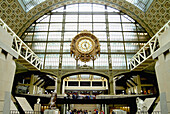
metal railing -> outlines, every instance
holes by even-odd
[[[42,114],[42,112],[40,111],[24,111],[25,114]],[[10,110],[10,114],[19,114],[21,113],[17,110]]]
[[[135,114],[149,114],[147,111],[140,111],[142,112],[138,112]],[[150,114],[162,114],[161,113],[161,111],[155,111]]]
[[[33,66],[33,70],[34,69],[40,70],[42,65],[42,62],[41,59],[27,46],[14,32],[8,27],[9,26],[5,24],[1,18],[0,21],[0,26],[8,33],[12,36],[13,40],[12,49],[14,49],[19,55],[22,59],[24,59],[28,64],[27,64],[24,64],[25,67],[29,66],[28,63],[29,64],[32,66]],[[21,63],[22,65],[22,62]]]
[[[140,65],[143,67],[141,67],[141,69],[145,69],[143,68],[148,66],[146,65],[142,65],[141,64],[145,62],[147,59],[151,58],[151,57],[155,51],[157,51],[160,47],[160,41],[158,39],[160,36],[162,34],[169,28],[170,24],[170,19],[155,35],[137,52],[130,60],[130,65],[129,63],[130,67],[130,70],[134,70],[136,68]]]

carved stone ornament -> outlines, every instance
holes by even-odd
[[[72,56],[77,60],[81,60],[83,62],[87,62],[91,60],[94,60],[98,57],[96,56],[100,56],[100,46],[98,38],[94,35],[88,31],[86,30],[83,31],[78,34],[73,38],[70,46],[70,50],[71,56]]]

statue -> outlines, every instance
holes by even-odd
[[[143,112],[147,111],[147,108],[143,100],[138,97],[136,98],[137,110],[137,114],[141,112]]]
[[[51,99],[49,104],[49,108],[52,109],[56,109],[56,103],[55,105],[57,97],[57,93],[55,92],[54,91],[51,95]]]
[[[37,104],[40,104],[40,98],[37,99]]]

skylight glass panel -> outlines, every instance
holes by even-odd
[[[61,32],[49,32],[48,37],[48,41],[61,41]]]
[[[107,43],[100,43],[101,47],[101,52],[107,52],[108,48],[107,50]]]
[[[46,43],[32,43],[32,50],[35,52],[44,52],[45,51]]]
[[[127,1],[134,5],[143,11],[146,12],[149,7],[153,1],[154,0],[125,0]]]
[[[92,23],[79,23],[79,31],[87,30],[88,31],[92,31]]]
[[[125,24],[124,22],[123,26],[123,30],[126,31],[136,31],[136,27],[135,24]]]
[[[32,41],[33,33],[32,34],[28,35],[30,34],[26,35],[25,40],[26,41]]]
[[[122,22],[135,22],[132,18],[126,15],[121,15],[121,18]]]
[[[46,55],[45,64],[45,69],[57,69],[59,65],[59,54],[48,54]]]
[[[77,34],[77,32],[65,32],[64,35],[64,40],[67,41],[72,41],[72,40]]]
[[[106,24],[104,23],[95,23],[93,24],[94,30],[95,31],[106,31]]]
[[[115,69],[126,69],[126,65],[125,56],[124,54],[113,54],[111,55],[112,61],[112,68]]]
[[[99,39],[99,43],[101,41],[107,41],[107,39],[106,32],[95,32],[93,34]]]
[[[122,33],[120,32],[109,32],[110,37],[110,41],[123,41]]]
[[[49,31],[62,31],[62,23],[51,23],[50,26]]]
[[[105,15],[94,15],[93,17],[93,21],[96,22],[105,22],[106,20]]]
[[[47,31],[48,29],[48,24],[36,24],[35,31]]]
[[[66,32],[67,30],[70,31],[77,31],[77,23],[67,23],[66,22],[65,27]]]
[[[124,32],[124,40],[127,41],[138,41],[138,37],[137,33],[133,32],[135,33],[131,32]]]
[[[113,9],[115,8],[107,7],[107,12],[119,12],[119,10]]]
[[[47,32],[35,32],[34,35],[33,41],[46,41],[47,39]]]
[[[94,63],[95,69],[108,69],[109,68],[108,61],[108,55],[106,54],[101,54],[100,57],[97,58]]]
[[[92,15],[79,15],[79,22],[92,22]]]
[[[139,49],[139,47],[138,43],[125,43],[125,46],[126,52],[134,52],[134,53],[138,51]]]
[[[70,46],[71,42],[67,43],[68,42],[65,42],[63,48],[63,52],[70,52]]]
[[[64,7],[59,7],[61,8],[58,8],[52,11],[53,12],[63,12],[64,11]]]
[[[45,15],[43,16],[36,21],[37,22],[49,22],[49,17],[51,16],[47,15]]]
[[[92,4],[79,4],[79,12],[92,12]]]
[[[121,24],[109,23],[109,30],[112,31],[121,31],[122,29],[121,28]]]
[[[66,22],[77,22],[78,19],[78,15],[66,15]]]
[[[111,22],[120,22],[120,15],[108,15],[108,21]]]
[[[47,52],[59,52],[60,50],[60,43],[48,43],[47,46]]]
[[[27,12],[37,5],[45,1],[46,0],[18,0],[24,10]]]
[[[93,12],[105,12],[105,6],[103,5],[93,4]]]
[[[123,43],[112,43],[114,42],[110,43],[112,53],[113,52],[124,52],[124,47]]]
[[[73,4],[75,5],[68,5],[66,9],[66,12],[77,12],[78,10],[78,4]]]
[[[68,54],[64,54],[63,57],[62,64],[62,68],[65,69],[75,69],[76,67],[76,62],[74,58],[70,56],[72,55]]]
[[[62,22],[63,20],[63,15],[51,15],[51,21],[49,22]]]

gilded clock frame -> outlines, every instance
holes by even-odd
[[[72,40],[70,47],[70,52],[71,56],[72,56],[77,60],[81,60],[83,62],[89,62],[91,60],[95,60],[99,55],[100,57],[100,44],[98,38],[94,35],[88,31],[86,30],[85,30],[81,32],[75,36]],[[82,51],[79,49],[78,48],[78,43],[83,39],[90,39],[88,40],[92,41],[92,47],[93,45],[92,49],[86,52]]]
[[[94,50],[95,44],[95,43],[90,37],[84,36],[86,37],[82,37],[77,40],[76,44],[77,50],[81,53],[87,54]],[[84,40],[82,39],[87,39],[91,41],[92,45],[92,48],[88,51],[84,52],[80,50],[79,46],[78,46],[81,40]]]

